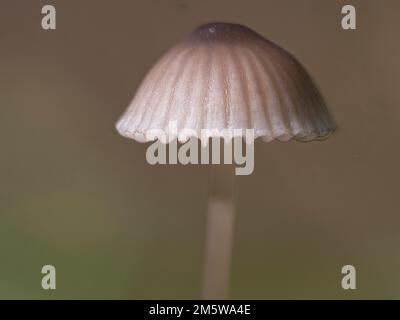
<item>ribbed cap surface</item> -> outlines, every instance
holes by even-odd
[[[335,125],[322,97],[309,75],[297,60],[286,51],[248,28],[237,24],[211,23],[197,28],[163,56],[147,75],[138,90],[133,100],[117,124],[117,128],[121,135],[134,139],[140,142],[146,141],[146,133],[153,129],[160,129],[168,132],[168,124],[176,120],[178,135],[185,129],[190,129],[200,138],[200,129],[254,129],[255,137],[262,137],[266,142],[275,139],[286,141],[292,138],[303,140],[319,139],[325,137],[334,130]],[[187,137],[182,136],[179,140],[184,141]]]

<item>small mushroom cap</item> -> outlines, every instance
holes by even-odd
[[[261,137],[266,141],[277,139],[283,141],[292,139],[303,140],[323,139],[335,130],[335,124],[321,95],[309,75],[299,62],[285,50],[246,27],[237,24],[221,23],[210,23],[197,28],[164,55],[146,76],[130,105],[115,126],[121,135],[142,142],[148,141],[148,133],[155,130],[170,132],[170,123],[175,122],[179,142],[185,142],[189,136],[203,137],[201,129],[209,129],[208,137],[221,136],[221,130],[254,129],[254,138]]]

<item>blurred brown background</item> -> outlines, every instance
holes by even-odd
[[[0,298],[109,298],[113,299],[164,298],[200,298],[207,187],[207,166],[149,166],[145,160],[145,145],[119,137],[113,125],[128,104],[145,73],[167,49],[198,24],[211,21],[237,22],[248,26],[292,52],[312,74],[334,113],[340,129],[330,140],[320,143],[264,143],[257,141],[254,175],[237,177],[236,188],[238,209],[231,280],[231,297],[239,299],[306,298],[400,298],[400,232],[399,187],[400,56],[399,29],[400,1],[274,0],[267,1],[195,0],[42,1],[0,0]],[[357,9],[357,31],[346,31],[341,28],[341,6],[352,3]],[[41,7],[51,3],[57,8],[57,31],[44,31],[41,27]],[[41,289],[41,266],[51,264],[57,268],[57,290],[48,292]],[[341,290],[341,267],[352,263],[357,269],[357,291]]]

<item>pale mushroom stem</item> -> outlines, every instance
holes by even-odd
[[[231,256],[234,226],[234,174],[234,165],[210,165],[209,174],[209,187],[208,210],[206,233],[205,254],[205,260],[203,286],[203,299],[227,299],[228,295],[230,274]]]

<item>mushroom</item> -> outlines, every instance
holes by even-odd
[[[147,133],[155,129],[168,132],[169,121],[177,121],[177,139],[182,143],[188,140],[188,135],[182,132],[189,128],[193,136],[199,138],[222,138],[221,129],[253,129],[255,138],[259,137],[268,142],[274,140],[284,141],[293,140],[308,141],[325,139],[335,128],[335,124],[321,95],[307,72],[297,60],[288,52],[245,26],[228,23],[209,23],[198,27],[165,54],[146,76],[130,105],[117,123],[116,127],[120,134],[140,142],[147,142]],[[205,268],[203,287],[203,297],[207,299],[225,299],[228,293],[230,261],[234,222],[233,165],[211,165],[210,170],[210,180],[207,226]],[[211,130],[208,136],[202,136],[202,128]]]

